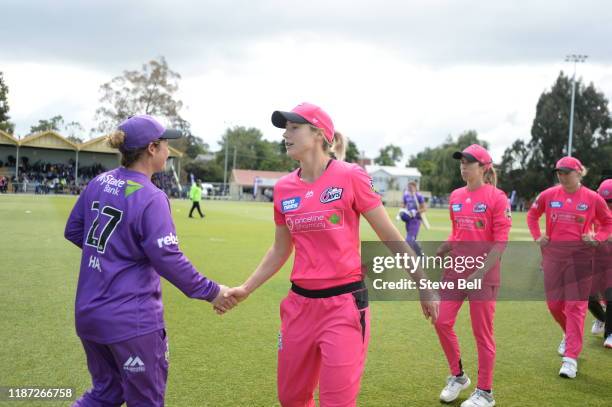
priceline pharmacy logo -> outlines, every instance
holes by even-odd
[[[334,209],[332,210],[317,211],[308,213],[285,215],[285,217],[287,226],[291,233],[298,233],[318,231],[326,231],[336,229],[344,228],[344,211],[341,209]]]

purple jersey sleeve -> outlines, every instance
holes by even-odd
[[[219,292],[220,288],[218,284],[201,275],[179,249],[178,239],[171,215],[169,201],[164,194],[160,193],[155,196],[142,212],[141,225],[142,247],[157,273],[169,281],[188,297],[211,301],[215,299]]]
[[[78,247],[82,249],[84,234],[84,211],[83,207],[85,198],[85,190],[80,195],[75,205],[72,210],[65,227],[64,237]]]

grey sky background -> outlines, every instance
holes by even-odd
[[[371,157],[386,143],[400,144],[407,156],[472,128],[493,145],[492,152],[496,159],[516,137],[528,138],[538,96],[553,84],[560,70],[571,73],[574,67],[563,60],[567,53],[589,54],[588,62],[578,66],[578,75],[587,82],[592,82],[610,98],[612,94],[612,3],[605,1],[527,1],[505,2],[477,1],[270,1],[58,1],[0,1],[0,68],[9,87],[10,115],[22,137],[37,120],[60,114],[68,121],[77,120],[87,128],[93,127],[100,85],[127,69],[136,69],[149,59],[164,55],[172,69],[182,74],[179,95],[186,105],[183,114],[192,124],[194,132],[214,148],[228,124],[260,127],[267,139],[278,139],[281,133],[268,122],[274,109],[290,109],[302,100],[319,104],[331,114],[337,127]]]

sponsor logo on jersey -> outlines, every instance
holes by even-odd
[[[127,180],[127,186],[125,190],[124,195],[126,197],[130,196],[133,193],[137,191],[142,188],[143,188],[143,185],[131,180]]]
[[[320,202],[326,204],[324,203],[328,203],[341,199],[343,191],[343,188],[335,187],[329,187],[321,194],[320,198]]]
[[[573,213],[560,211],[562,212],[554,213],[551,216],[552,221],[556,223],[577,224],[575,223],[582,224],[587,220],[584,216],[575,214]]]
[[[330,230],[343,228],[344,224],[343,210],[325,210],[299,214],[292,214],[285,216],[286,224],[291,233],[298,233],[318,231]]]
[[[157,241],[158,247],[161,248],[164,246],[178,245],[179,243],[178,237],[171,232],[171,233],[165,236],[158,238]]]
[[[462,208],[462,204],[452,204],[452,211],[455,212],[460,212]]]
[[[559,201],[551,201],[549,204],[550,207],[553,208],[562,208],[563,206],[563,202]]]
[[[579,211],[584,211],[588,210],[589,206],[588,204],[584,203],[579,203],[576,208]]]
[[[300,205],[301,199],[300,197],[293,197],[281,201],[282,211],[282,213],[284,213],[298,209]]]
[[[110,194],[118,196],[119,194],[119,190],[123,188],[126,183],[126,181],[122,179],[115,178],[112,174],[103,174],[98,176],[96,180],[100,185],[104,187],[103,191]]]
[[[457,216],[454,221],[456,229],[465,230],[480,230],[485,229],[486,226],[485,219],[476,217],[468,216]]]
[[[485,203],[477,203],[473,208],[473,212],[476,213],[482,213],[486,212],[487,206]]]
[[[305,197],[306,199],[311,198],[314,194],[315,193],[311,190],[310,190],[306,193]]]
[[[123,366],[124,370],[129,371],[127,372],[134,373],[145,372],[145,365],[139,357],[137,356],[134,357],[130,356],[128,360],[125,362]]]

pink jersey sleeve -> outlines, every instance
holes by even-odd
[[[595,237],[595,239],[601,242],[607,240],[609,235],[612,233],[612,211],[609,210],[605,201],[601,196],[597,195],[595,202],[595,218],[598,225],[598,231]]]
[[[279,194],[275,194],[274,202],[273,206],[274,214],[274,220],[276,225],[286,225],[285,216],[279,209],[279,204],[276,199],[278,199],[275,197],[279,196]]]
[[[455,233],[456,232],[455,228],[455,224],[454,213],[452,209],[452,202],[454,202],[454,199],[455,191],[452,191],[449,197],[449,203],[448,208],[449,212],[449,216],[451,223],[451,231],[449,235],[445,241],[450,242],[454,241]]]
[[[381,205],[382,203],[381,198],[374,190],[371,177],[368,175],[362,167],[355,165],[351,174],[351,178],[354,195],[354,201],[353,206],[358,213],[365,213]]]
[[[492,225],[493,229],[493,237],[496,242],[507,242],[512,223],[511,220],[511,209],[507,198],[503,191],[497,190],[496,199],[493,206],[493,221]]]
[[[541,232],[539,224],[539,219],[542,215],[546,209],[546,205],[545,192],[542,192],[536,199],[529,210],[527,216],[527,224],[532,237],[536,240],[541,237]]]

